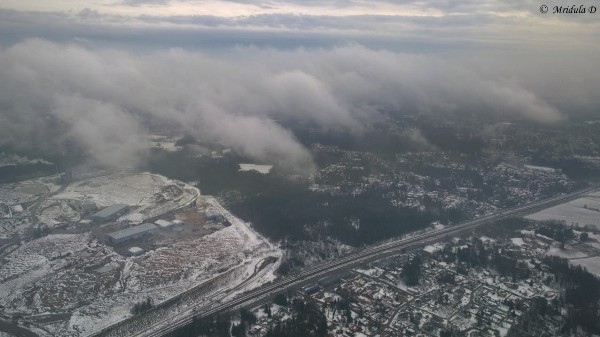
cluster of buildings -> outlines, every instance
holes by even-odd
[[[552,275],[546,266],[541,263],[541,259],[555,242],[528,230],[515,233],[515,237],[507,239],[496,239],[482,236],[465,239],[456,238],[450,242],[441,243],[426,247],[420,252],[380,260],[362,268],[355,268],[348,274],[306,286],[298,291],[298,295],[320,304],[327,319],[330,336],[348,337],[371,336],[436,336],[453,331],[468,336],[505,336],[508,332],[534,304],[535,300],[541,298],[553,305],[557,305],[560,292],[557,285],[549,281]],[[459,251],[476,246],[491,252],[499,252],[512,259],[524,270],[523,276],[515,277],[501,274],[490,263],[486,266],[467,266],[459,259],[448,260],[448,254],[458,255]],[[422,260],[420,280],[418,286],[407,286],[402,275],[407,261],[418,254]],[[543,335],[560,328],[560,323],[555,318],[547,316]],[[267,325],[261,326],[260,320],[256,331],[266,331]],[[269,326],[274,323],[268,319]]]
[[[178,219],[172,220],[159,219],[152,222],[148,222],[132,226],[128,223],[121,223],[122,229],[104,234],[104,241],[113,245],[119,245],[153,235],[159,230],[168,231],[184,225],[183,221]],[[92,215],[92,220],[96,223],[104,223],[112,221],[129,211],[129,206],[124,204],[116,204],[105,208]],[[222,221],[224,218],[221,212],[213,208],[209,208],[204,211],[205,219],[209,221]],[[138,255],[144,252],[140,247],[134,247],[128,251],[128,255]]]
[[[104,223],[115,219],[124,214],[128,212],[129,206],[125,204],[116,204],[105,208],[97,212],[91,216],[92,220],[97,223]]]
[[[326,193],[333,195],[356,195],[375,190],[395,207],[416,209],[423,211],[434,208],[445,210],[458,209],[465,214],[472,216],[487,214],[496,210],[552,196],[561,192],[567,192],[573,188],[574,183],[558,169],[531,165],[515,165],[508,163],[502,163],[489,167],[475,162],[468,166],[444,153],[437,151],[397,154],[395,158],[386,158],[370,152],[347,151],[331,146],[320,146],[313,149],[317,152],[322,152],[336,159],[320,170],[314,178],[310,187],[312,191]]]
[[[105,241],[111,244],[116,245],[124,243],[133,240],[138,239],[145,236],[153,234],[158,228],[158,226],[152,223],[144,223],[139,225],[112,232],[105,235]]]
[[[144,223],[109,233],[105,235],[105,241],[110,244],[117,245],[144,237],[153,234],[160,229],[163,230],[171,230],[177,226],[183,225],[183,221],[179,220],[168,221],[166,220],[160,219],[152,223]]]

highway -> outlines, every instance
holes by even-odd
[[[181,313],[174,319],[157,323],[141,333],[136,335],[140,337],[156,337],[163,336],[191,322],[194,317],[206,317],[217,313],[232,311],[264,301],[278,293],[286,292],[289,288],[297,288],[304,284],[315,282],[326,276],[346,271],[356,266],[384,258],[389,256],[401,254],[426,245],[465,233],[485,224],[490,224],[496,221],[508,218],[522,216],[576,199],[600,187],[594,186],[576,192],[547,199],[508,209],[502,210],[480,218],[472,220],[447,228],[427,232],[407,238],[397,240],[356,250],[349,254],[334,260],[328,261],[305,269],[300,272],[278,280],[270,284],[246,293],[227,302],[210,304],[191,308]]]

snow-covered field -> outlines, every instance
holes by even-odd
[[[84,249],[89,235],[66,234],[58,235],[51,235],[26,243],[15,250],[6,258],[7,262],[0,267],[0,282],[4,282],[48,263],[49,261]],[[2,286],[0,284],[0,298],[5,298],[1,292]]]
[[[270,172],[273,167],[273,165],[268,165],[248,164],[241,163],[239,164],[240,168],[239,171],[247,172],[252,171],[254,171],[262,174],[266,174],[270,173]]]
[[[587,269],[591,273],[600,277],[600,244],[597,242],[586,242],[586,243],[574,245],[573,246],[567,245],[563,249],[558,246],[552,247],[545,253],[548,255],[558,256],[568,260],[571,265],[579,265]]]
[[[557,220],[564,221],[568,225],[574,224],[577,227],[582,227],[588,225],[594,226],[595,228],[600,229],[600,192],[594,192],[582,198],[574,200],[570,202],[546,209],[536,213],[526,216],[527,219],[539,221],[552,220]]]
[[[594,192],[573,201],[543,210],[525,217],[528,219],[539,221],[552,220],[564,221],[567,226],[572,225],[576,227],[580,227],[591,226],[600,230],[600,192]],[[600,277],[600,244],[597,237],[592,233],[589,238],[597,242],[589,242],[572,246],[566,245],[563,249],[558,246],[550,247],[545,254],[559,256],[568,259],[571,264],[583,266],[590,272]]]
[[[11,205],[15,205],[34,200],[47,193],[55,192],[60,188],[60,184],[58,182],[61,178],[58,176],[50,176],[16,183],[6,184],[0,184],[0,203]]]
[[[556,256],[568,259],[577,259],[585,257],[588,255],[570,246],[565,246],[564,250],[557,246],[553,247],[551,247],[547,252],[546,254],[549,255]]]
[[[57,214],[64,216],[70,212],[69,205],[65,205],[65,201],[76,201],[80,203],[94,204],[97,208],[101,208],[120,203],[129,205],[132,209],[131,214],[123,217],[138,223],[142,221],[190,204],[199,197],[200,193],[198,189],[178,181],[169,179],[163,176],[147,173],[136,174],[126,173],[119,173],[87,179],[75,182],[66,187],[63,191],[49,198],[47,202],[48,206],[42,213],[41,217],[46,223],[61,222],[61,219],[56,220]]]
[[[20,244],[17,248],[6,253],[6,262],[0,266],[0,313],[8,316],[21,315],[43,336],[85,336],[131,317],[130,310],[134,304],[151,297],[156,305],[200,286],[197,296],[188,304],[183,300],[141,322],[127,320],[115,335],[129,335],[133,331],[153,325],[158,326],[167,318],[189,307],[235,295],[272,281],[283,252],[278,246],[267,241],[245,223],[228,212],[212,197],[201,197],[197,189],[189,185],[154,174],[135,174],[121,173],[74,182],[55,195],[40,203],[40,221],[63,221],[67,218],[74,222],[81,218],[76,206],[86,203],[101,207],[123,202],[131,206],[131,214],[146,218],[171,210],[186,207],[187,212],[196,210],[200,215],[206,207],[217,209],[231,225],[207,235],[185,236],[166,246],[149,250],[141,256],[124,257],[89,233],[77,234],[53,234]],[[45,188],[43,193],[56,192],[60,186]],[[48,321],[37,321],[38,315],[54,317]],[[28,198],[19,195],[17,201]],[[9,190],[15,190],[16,186],[10,186]]]

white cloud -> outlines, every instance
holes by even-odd
[[[0,123],[4,129],[0,136],[0,143],[25,148],[43,148],[50,152],[65,152],[75,144],[96,162],[107,165],[130,165],[143,158],[142,139],[149,126],[161,122],[188,132],[203,140],[222,143],[249,157],[310,169],[312,164],[310,155],[286,126],[307,123],[328,130],[339,130],[358,134],[371,128],[382,106],[394,113],[471,113],[494,114],[503,118],[522,118],[545,123],[561,122],[566,116],[555,107],[580,104],[589,109],[600,106],[597,95],[587,87],[599,73],[595,70],[554,67],[555,72],[540,72],[514,60],[473,63],[462,57],[440,57],[375,50],[357,45],[320,49],[298,49],[287,51],[258,48],[235,48],[229,57],[179,49],[139,52],[87,46],[76,43],[57,43],[36,39],[19,43],[0,52]],[[582,86],[578,97],[557,94],[561,87],[548,85],[558,81],[571,81]],[[513,69],[518,62],[524,69],[517,73],[506,72],[506,67]],[[549,103],[547,97],[560,97],[559,105]],[[532,73],[542,77],[537,81],[531,81]],[[559,61],[547,61],[547,65],[560,65]]]

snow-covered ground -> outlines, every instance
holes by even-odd
[[[443,250],[443,249],[445,246],[445,244],[443,243],[436,243],[434,244],[425,246],[422,250],[426,252],[432,254],[435,252]]]
[[[273,167],[273,165],[267,165],[249,164],[245,164],[241,163],[239,164],[240,168],[239,171],[246,171],[246,172],[250,171],[254,171],[262,174],[266,174],[270,173],[270,172]]]
[[[124,215],[123,219],[139,222],[182,207],[190,204],[200,196],[200,191],[196,188],[178,181],[169,179],[163,176],[147,173],[136,174],[128,173],[119,173],[79,181],[72,183],[61,192],[49,198],[47,202],[48,206],[42,213],[41,217],[48,223],[55,221],[58,214],[63,216],[69,212],[68,207],[64,203],[75,201],[79,203],[93,204],[97,207],[101,208],[121,203],[131,206],[131,215]]]
[[[185,207],[186,211],[202,213],[207,206],[218,210],[231,225],[204,236],[200,235],[180,238],[169,245],[149,250],[141,256],[124,257],[89,233],[77,234],[53,234],[18,245],[5,253],[6,262],[0,266],[0,298],[1,312],[7,316],[20,315],[37,327],[42,336],[84,336],[131,317],[130,310],[134,304],[151,297],[156,305],[192,289],[199,295],[184,297],[194,300],[188,303],[183,300],[143,322],[126,321],[126,330],[119,330],[115,335],[130,335],[130,331],[160,325],[171,316],[195,306],[233,296],[274,280],[277,267],[281,259],[282,251],[220,205],[216,199],[210,196],[202,197],[197,189],[189,185],[157,175],[122,173],[87,179],[72,183],[59,193],[40,202],[40,220],[57,222],[57,216],[70,218],[69,224],[81,219],[76,206],[85,203],[101,207],[123,202],[131,206],[129,217],[137,217],[141,220],[171,210]],[[44,196],[59,190],[59,185],[46,186],[43,181],[37,182],[29,191]],[[32,316],[49,314],[62,316],[53,322],[39,323]],[[17,202],[31,198],[29,193],[12,197]],[[14,191],[18,186],[8,186],[8,190]]]
[[[574,260],[570,260],[570,262],[574,264],[579,265],[587,269],[587,271],[599,277],[600,277],[600,257],[598,256],[594,256],[592,257],[582,258]]]
[[[581,198],[526,216],[526,218],[537,221],[552,220],[564,221],[567,226],[583,227],[590,226],[600,229],[600,192],[594,192],[588,194]],[[548,249],[546,254],[562,257],[568,259],[571,264],[584,266],[590,273],[600,276],[600,236],[589,232],[590,239],[593,241],[571,246],[567,244],[563,249],[557,245]]]
[[[201,202],[210,205],[209,207],[216,209],[232,224],[228,227],[203,238],[204,241],[196,243],[195,246],[204,246],[205,251],[203,257],[192,255],[200,260],[213,262],[213,269],[196,268],[199,273],[192,273],[198,280],[194,284],[203,284],[210,283],[210,280],[218,278],[218,287],[205,287],[206,289],[199,291],[202,295],[184,297],[177,304],[173,304],[160,311],[155,313],[139,322],[133,321],[115,330],[103,334],[103,336],[120,336],[124,334],[133,334],[140,329],[147,331],[153,331],[172,321],[175,316],[181,317],[188,313],[192,313],[197,306],[205,306],[228,299],[272,281],[275,277],[274,273],[282,256],[282,252],[278,246],[271,243],[257,233],[246,223],[234,216],[220,205],[216,199],[210,196],[203,196]],[[262,269],[257,270],[266,258],[276,258],[277,262],[269,264]],[[88,329],[88,331],[97,331],[102,325],[94,323],[96,330]],[[136,267],[132,266],[128,272],[131,274]],[[76,325],[82,325],[86,322],[78,321]],[[227,256],[214,257],[229,252]],[[157,251],[154,255],[163,254]],[[165,259],[168,264],[171,260]]]
[[[11,205],[16,205],[34,200],[47,193],[51,193],[57,191],[60,187],[60,177],[56,175],[16,183],[4,184],[0,184],[0,203]]]
[[[597,242],[586,242],[588,243],[575,245],[574,246],[566,245],[563,249],[558,246],[552,247],[545,253],[548,255],[559,256],[568,260],[571,265],[579,265],[587,269],[591,273],[600,277],[600,244]]]
[[[557,256],[568,259],[580,258],[587,257],[587,254],[586,254],[575,249],[569,246],[565,246],[564,250],[557,246],[553,247],[552,247],[547,251],[547,255]]]
[[[595,192],[570,202],[546,209],[536,213],[526,216],[527,219],[539,221],[550,220],[555,220],[564,221],[568,225],[572,224],[579,227],[590,225],[600,229],[600,192]]]
[[[0,298],[6,299],[7,297],[1,295],[9,295],[2,292],[5,281],[11,279],[47,264],[52,260],[84,249],[89,236],[84,234],[59,234],[57,235],[50,235],[27,243],[21,246],[6,257],[7,262],[0,267],[0,294]]]
[[[179,242],[168,248],[162,248],[135,258],[128,258],[121,277],[121,283],[126,285],[125,293],[140,294],[135,298],[129,298],[120,306],[122,310],[116,312],[119,319],[129,316],[129,310],[134,303],[149,296],[160,302],[225,273],[233,272],[232,277],[220,278],[218,287],[207,291],[205,299],[206,304],[217,299],[232,298],[238,294],[274,280],[278,262],[270,264],[257,272],[258,266],[268,257],[281,258],[282,253],[278,246],[271,243],[258,234],[245,223],[224,209],[213,197],[205,196],[201,200],[221,212],[232,225],[214,233],[189,242]],[[90,316],[75,315],[71,318],[70,327],[76,326],[85,331],[97,331],[117,321],[114,310]],[[175,308],[150,320],[154,328],[169,320],[170,315],[176,315],[201,303],[195,302],[189,304],[184,301]],[[131,329],[135,330],[135,324],[131,324]],[[101,319],[106,314],[108,319]]]

